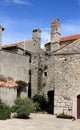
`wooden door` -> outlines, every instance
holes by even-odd
[[[80,95],[78,95],[77,98],[77,118],[80,119]]]

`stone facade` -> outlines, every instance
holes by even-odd
[[[2,47],[2,49],[0,52],[0,73],[6,76],[10,76],[16,80],[22,80],[28,83],[28,92],[27,96],[32,96],[36,94],[41,94],[45,95],[47,99],[50,98],[51,102],[50,107],[53,107],[53,113],[56,114],[65,113],[77,117],[75,118],[80,118],[80,112],[78,107],[80,107],[80,97],[79,99],[80,93],[80,34],[78,35],[71,36],[62,38],[60,36],[60,23],[58,19],[56,19],[52,22],[51,29],[51,40],[50,42],[45,44],[45,50],[41,49],[40,47],[41,35],[41,31],[38,29],[33,30],[32,36],[32,40],[19,43]]]
[[[75,100],[73,100],[73,99],[75,95],[75,93],[80,91],[80,74],[79,70],[80,62],[80,54],[71,54],[65,55],[67,54],[63,55],[65,54],[61,55],[56,55],[55,60],[55,72],[54,70],[55,76],[55,87],[56,85],[55,90],[55,113],[61,113],[62,111],[68,114],[70,114],[76,116],[74,110],[73,111],[74,107],[76,107],[77,110],[77,106],[75,106],[74,105]]]
[[[0,87],[0,98],[2,101],[8,105],[12,106],[13,104],[14,106],[14,101],[17,97],[17,88],[14,88],[10,87],[12,88],[6,87]]]
[[[29,56],[25,55],[20,55],[13,53],[12,53],[8,51],[1,50],[0,53],[0,62],[1,60],[0,65],[0,72],[1,74],[6,76],[7,77],[11,77],[15,80],[22,80],[26,82],[27,84],[29,81]]]

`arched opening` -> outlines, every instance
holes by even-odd
[[[80,95],[78,95],[77,98],[77,118],[80,119]]]
[[[54,91],[52,89],[50,92],[49,90],[47,94],[48,96],[48,107],[47,112],[50,114],[54,114]]]

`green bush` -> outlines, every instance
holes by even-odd
[[[35,97],[34,95],[32,99],[33,101],[36,105],[37,109],[36,107],[36,111],[46,111],[47,109],[48,102],[47,102],[46,98],[42,95],[35,95]]]
[[[9,106],[8,106],[0,100],[0,120],[2,120],[9,119],[11,116],[11,112]]]
[[[40,104],[37,102],[35,102],[35,109],[36,113],[37,111],[41,111]]]
[[[15,104],[17,116],[19,118],[28,118],[30,114],[30,113],[34,112],[35,108],[34,104],[32,100],[28,98],[18,98],[15,100]]]
[[[15,105],[14,105],[10,107],[10,110],[12,113],[16,112],[16,108],[17,109]]]

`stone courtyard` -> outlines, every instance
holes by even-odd
[[[74,121],[66,119],[59,119],[52,115],[46,114],[31,114],[30,117],[30,119],[18,119],[14,118],[7,120],[0,120],[0,130],[80,130],[80,120],[74,120]]]

